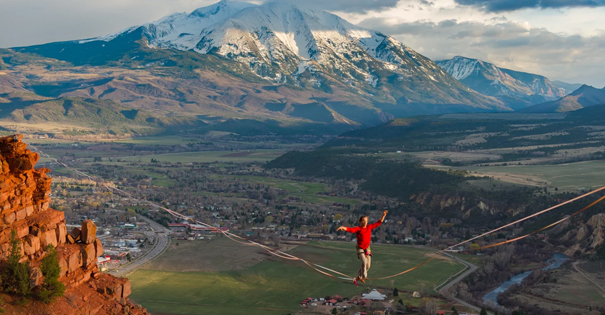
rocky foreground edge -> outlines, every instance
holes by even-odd
[[[128,298],[131,292],[131,285],[127,278],[119,278],[100,272],[97,265],[97,257],[103,254],[102,242],[96,237],[96,225],[90,220],[83,221],[81,228],[74,228],[68,232],[65,224],[64,213],[50,208],[51,178],[47,176],[49,169],[45,168],[33,169],[39,159],[39,155],[27,149],[27,145],[21,141],[21,135],[0,138],[0,259],[4,260],[9,256],[11,231],[15,230],[21,242],[22,252],[22,261],[30,261],[30,287],[34,288],[42,284],[43,278],[39,266],[47,248],[51,244],[56,248],[61,268],[60,281],[66,285],[65,295],[51,304],[45,304],[35,301],[22,305],[10,303],[12,297],[5,296],[4,307],[8,314],[84,314],[88,315],[121,314],[137,315],[142,314],[149,314],[146,310],[132,303]]]

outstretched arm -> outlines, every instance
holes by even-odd
[[[383,222],[388,212],[388,210],[387,210],[383,211],[383,212],[382,216],[379,221],[382,222]]]
[[[359,227],[355,227],[353,228],[341,226],[341,227],[338,228],[337,231],[344,231],[352,233],[355,233],[359,231]]]
[[[377,222],[370,225],[369,224],[370,229],[374,229],[380,226],[383,222],[385,218],[388,211],[385,210],[382,216]]]

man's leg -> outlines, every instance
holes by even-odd
[[[365,274],[364,278],[366,279],[368,278],[367,275],[369,270],[371,266],[371,261],[372,257],[373,256],[369,255],[367,256],[366,257],[365,270]]]
[[[362,282],[366,282],[363,280],[367,277],[366,266],[367,262],[367,258],[364,253],[363,250],[358,249],[357,254],[358,258],[361,262],[361,265],[358,274],[358,279],[362,281]]]
[[[369,268],[369,261],[370,257],[365,255],[362,251],[361,253],[358,254],[358,256],[361,261],[361,267],[359,273],[359,277],[363,279],[367,278],[367,271]]]

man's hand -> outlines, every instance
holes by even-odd
[[[337,227],[337,231],[346,231],[346,227],[342,226],[341,225],[338,229]]]
[[[384,221],[385,218],[388,212],[388,210],[384,210],[386,211],[383,211],[383,214],[380,220],[380,221]]]

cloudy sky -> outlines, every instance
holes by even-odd
[[[310,8],[328,10],[360,26],[378,30],[393,36],[412,48],[435,60],[450,58],[457,55],[482,59],[503,67],[546,75],[553,80],[560,80],[572,83],[586,83],[602,88],[605,84],[605,0],[279,0],[293,2]],[[115,32],[130,26],[146,23],[175,12],[186,12],[217,2],[214,0],[0,0],[0,47],[15,47],[57,41],[88,38]],[[259,3],[265,0],[249,1]]]

